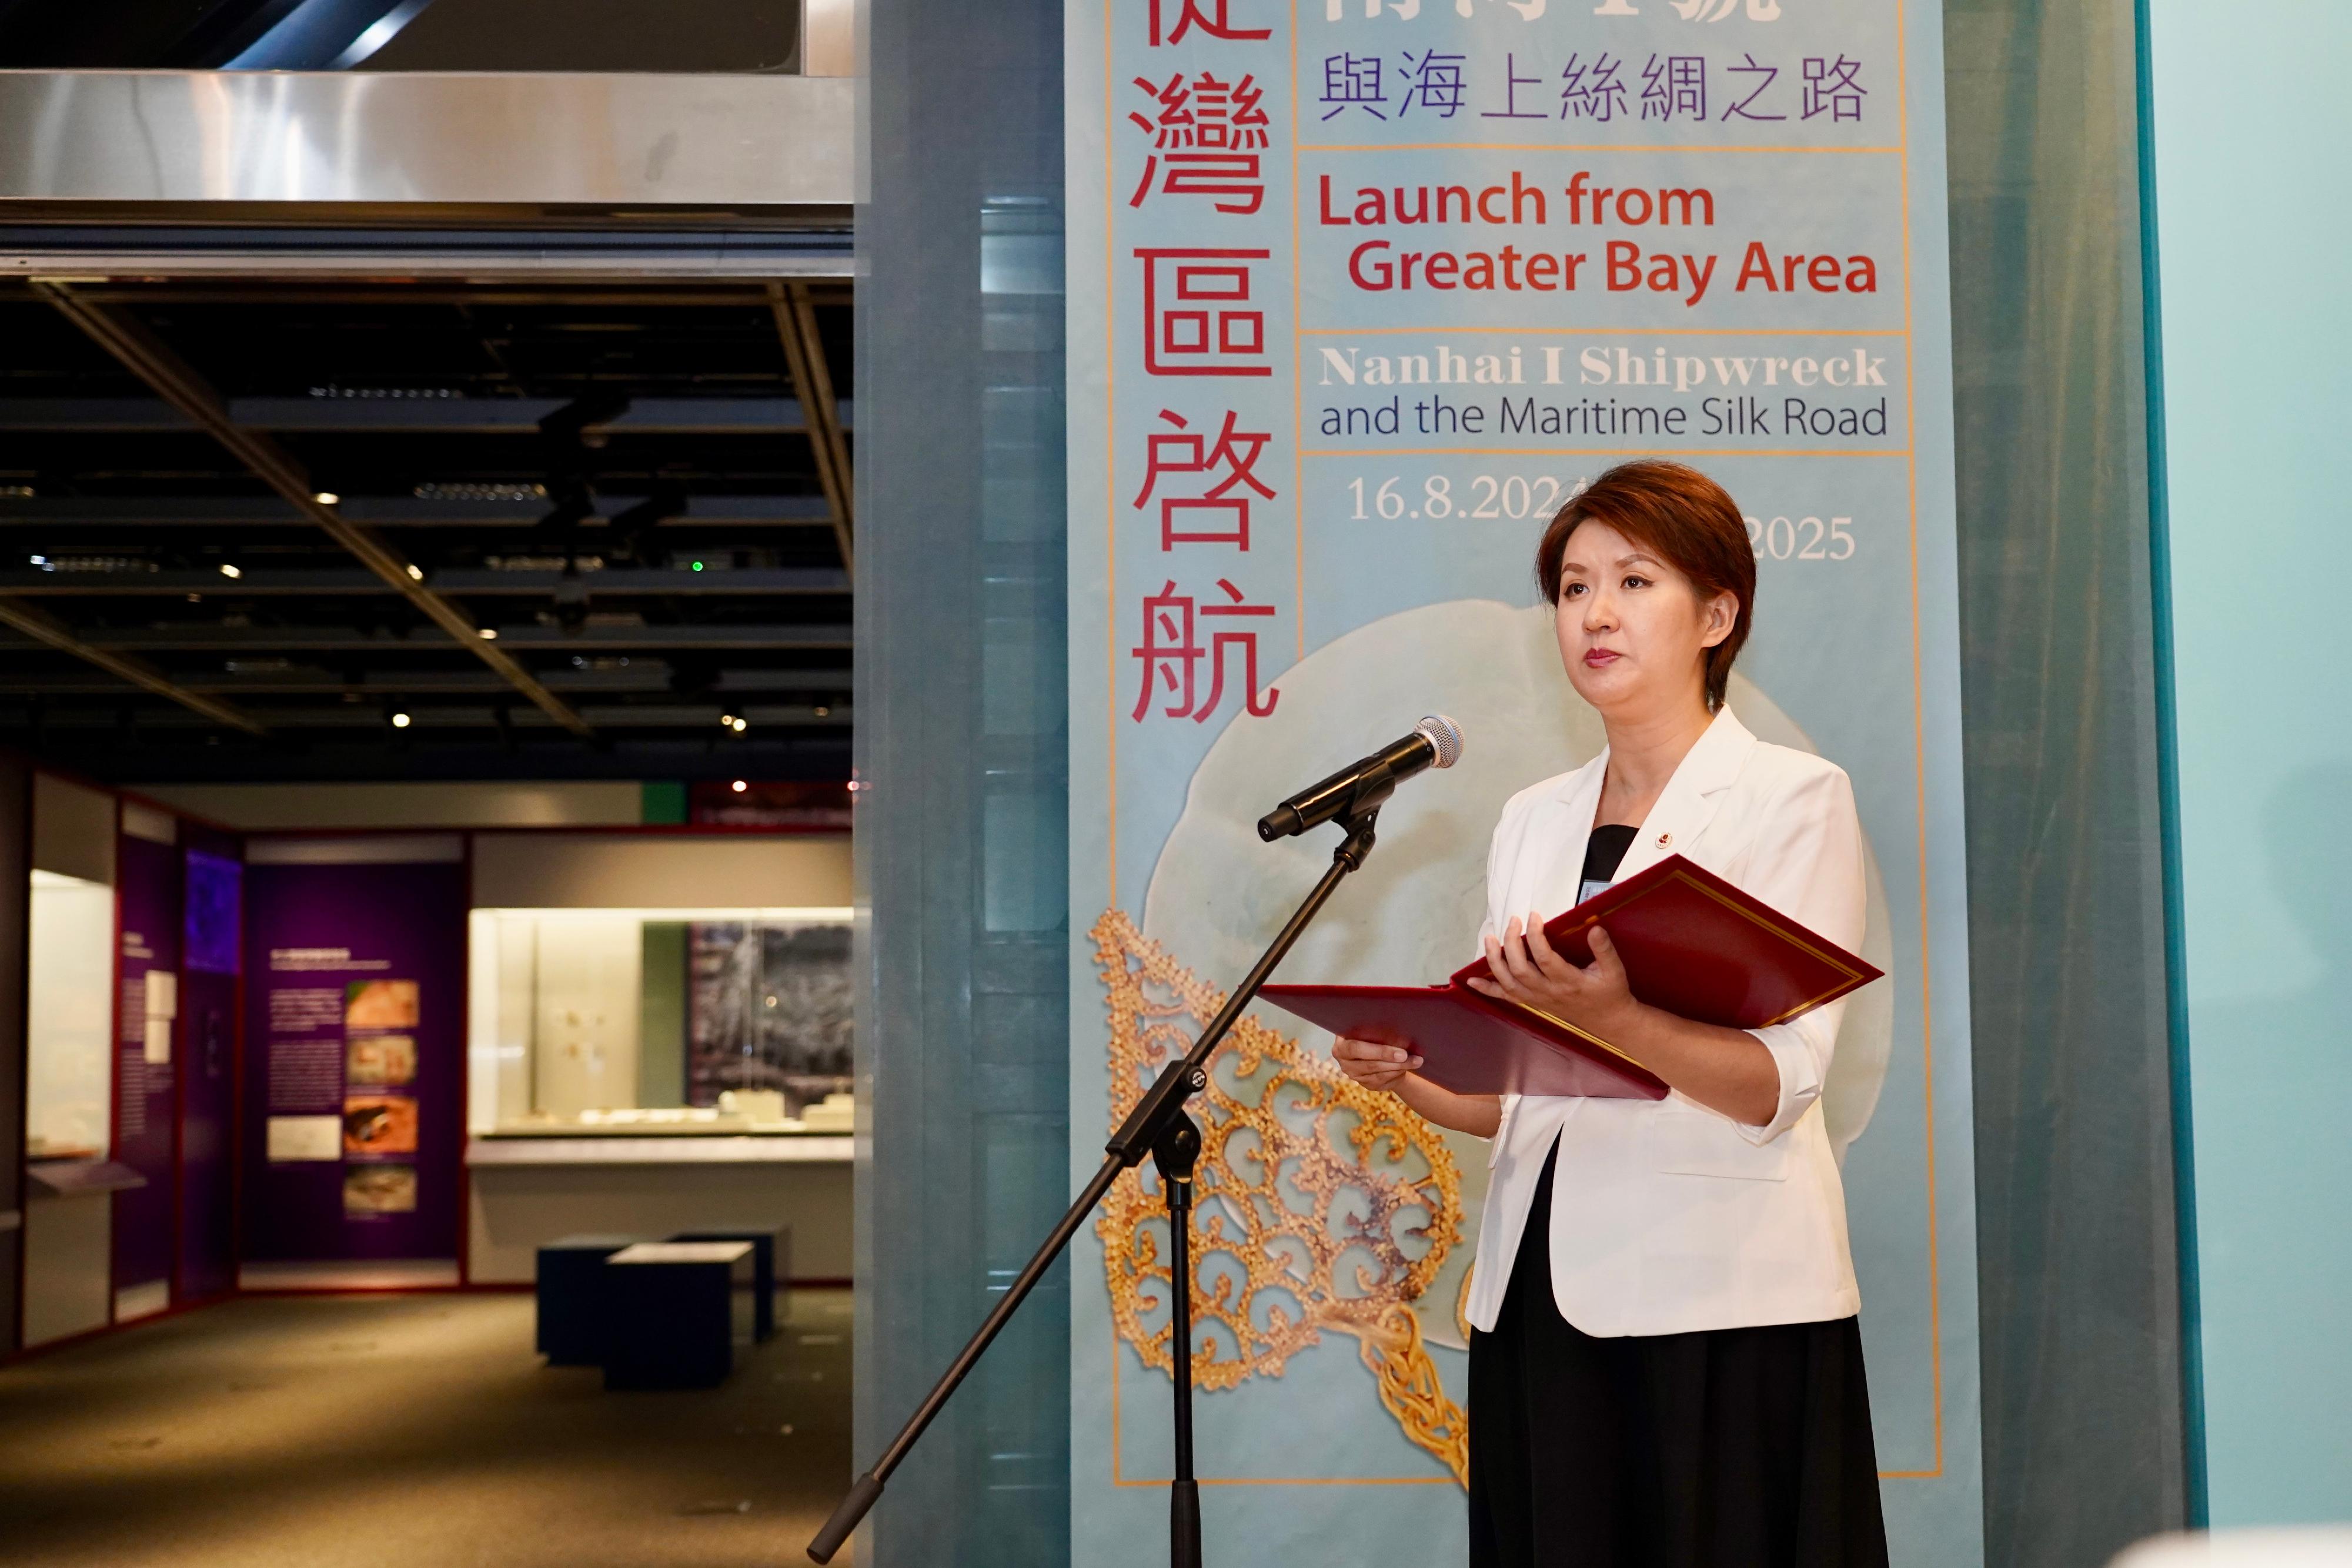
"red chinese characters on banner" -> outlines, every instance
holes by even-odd
[[[1150,0],[1150,45],[1154,48],[1181,43],[1196,29],[1205,37],[1234,41],[1263,41],[1271,37],[1271,27],[1244,28],[1231,23],[1228,15],[1231,0],[1208,0],[1208,9],[1204,10],[1200,0]],[[1172,24],[1166,19],[1172,12]]]
[[[1142,373],[1152,378],[1272,378],[1266,304],[1288,287],[1269,249],[1228,243],[1255,237],[1266,202],[1263,160],[1271,143],[1265,83],[1283,65],[1269,50],[1272,27],[1249,26],[1251,10],[1272,0],[1146,0],[1149,47],[1170,50],[1131,83],[1140,97],[1126,118],[1141,136],[1141,167],[1126,206],[1144,230],[1129,251],[1140,286],[1126,308],[1141,309]],[[1203,725],[1224,711],[1262,717],[1274,712],[1279,692],[1260,683],[1260,638],[1276,631],[1279,598],[1217,576],[1212,588],[1182,587],[1172,570],[1141,598],[1131,721],[1185,719]],[[1129,508],[1156,518],[1158,554],[1224,549],[1252,559],[1253,507],[1279,498],[1264,459],[1276,427],[1250,404],[1186,406],[1176,383],[1159,394],[1167,401],[1142,434],[1143,473]]]
[[[1221,470],[1224,476],[1194,496],[1160,496],[1160,549],[1164,553],[1179,544],[1226,544],[1246,552],[1250,548],[1250,497],[1234,492],[1244,488],[1271,501],[1276,493],[1258,478],[1254,468],[1271,434],[1238,431],[1236,413],[1227,410],[1213,444],[1173,411],[1162,409],[1157,417],[1175,432],[1154,432],[1150,437],[1145,483],[1130,506],[1141,510],[1168,476],[1210,476]]]
[[[1270,377],[1272,371],[1266,350],[1264,308],[1253,307],[1253,263],[1268,261],[1270,253],[1264,249],[1139,247],[1134,254],[1143,264],[1142,300],[1146,373],[1155,376]]]
[[[1271,688],[1261,691],[1258,677],[1258,630],[1244,622],[1276,615],[1275,606],[1249,604],[1240,589],[1223,578],[1215,584],[1227,601],[1197,603],[1192,596],[1179,594],[1171,578],[1159,593],[1144,600],[1142,642],[1131,653],[1140,665],[1138,698],[1130,717],[1140,722],[1157,696],[1166,700],[1161,712],[1168,717],[1190,717],[1203,724],[1219,708],[1224,693],[1229,654],[1240,655],[1243,703],[1247,714],[1263,717],[1274,712],[1279,694]],[[1206,662],[1206,693],[1201,691],[1202,665]]]
[[[1128,119],[1153,137],[1152,149],[1129,204],[1139,208],[1156,186],[1161,196],[1213,196],[1217,212],[1246,216],[1259,212],[1265,195],[1259,154],[1268,146],[1268,120],[1262,104],[1264,94],[1251,74],[1230,82],[1205,69],[1190,79],[1180,69],[1163,85],[1138,77],[1133,84],[1152,99],[1153,113],[1130,112]]]

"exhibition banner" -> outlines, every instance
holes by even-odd
[[[1095,1171],[1102,1136],[1203,1022],[1328,862],[1336,829],[1268,847],[1253,826],[1277,800],[1442,711],[1466,734],[1463,762],[1409,782],[1383,814],[1379,846],[1278,973],[1284,980],[1411,984],[1441,978],[1475,954],[1489,831],[1510,794],[1596,756],[1602,727],[1569,686],[1531,578],[1534,543],[1556,508],[1613,463],[1661,455],[1702,467],[1740,502],[1759,562],[1755,622],[1729,703],[1761,739],[1822,753],[1852,775],[1869,847],[1868,958],[1889,974],[1849,1005],[1823,1105],[1846,1185],[1884,1492],[1898,1561],[1943,1566],[1980,1561],[1975,1281],[1939,5],[1908,0],[1071,0],[1066,15],[1073,1183]],[[1204,1125],[1194,1368],[1208,1554],[1218,1563],[1460,1562],[1465,1552],[1466,1291],[1488,1152],[1338,1078],[1326,1036],[1263,1008],[1222,1051],[1197,1112]],[[1167,1226],[1150,1169],[1123,1179],[1072,1253],[1073,1561],[1125,1563],[1164,1527],[1170,1463]]]
[[[358,841],[354,851],[335,841],[254,840],[246,873],[245,1258],[257,1262],[393,1259],[457,1260],[459,1239],[467,876],[453,839]]]

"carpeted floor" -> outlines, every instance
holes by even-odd
[[[849,1478],[850,1299],[846,1291],[797,1291],[777,1339],[739,1352],[733,1378],[714,1392],[604,1394],[595,1369],[547,1369],[532,1351],[532,1298],[524,1294],[250,1298],[209,1307],[0,1369],[0,1562],[52,1568],[710,1568],[794,1562]]]

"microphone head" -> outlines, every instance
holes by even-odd
[[[1460,728],[1451,718],[1442,715],[1429,715],[1423,717],[1415,727],[1415,731],[1429,740],[1435,753],[1433,767],[1440,768],[1451,768],[1462,755],[1464,741]]]

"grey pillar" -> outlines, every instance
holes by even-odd
[[[2071,1568],[2100,1563],[2135,1537],[2183,1523],[2186,1509],[2149,542],[2133,10],[2130,0],[1948,0],[1946,31],[1973,1019],[1987,1562],[2009,1568]]]
[[[861,929],[858,1061],[864,1102],[857,1203],[856,1464],[867,1465],[1066,1202],[1066,722],[1063,392],[1061,8],[1056,0],[895,0],[860,7],[866,67],[856,387],[856,845]],[[889,1487],[861,1546],[860,1564],[1035,1567],[1067,1560],[1067,1267],[1052,1276]]]

